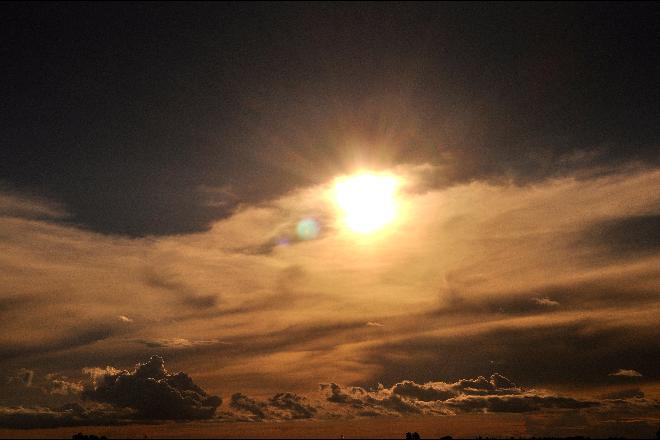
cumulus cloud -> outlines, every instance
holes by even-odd
[[[103,373],[98,370],[92,370],[94,382],[83,389],[82,398],[94,401],[109,404],[119,408],[128,408],[134,410],[139,417],[149,419],[207,419],[213,416],[221,401],[219,397],[209,395],[192,381],[189,375],[182,372],[170,374],[165,368],[163,359],[158,356],[152,356],[147,362],[137,364],[132,372],[124,370],[119,371],[113,370]]]
[[[405,380],[393,386],[392,391],[395,394],[409,398],[413,398],[422,401],[445,401],[459,394],[458,390],[456,390],[450,385],[441,382],[422,384],[418,384],[413,381]]]
[[[66,376],[64,376],[54,373],[46,374],[46,390],[49,394],[68,395],[78,395],[83,389],[83,383],[69,380]]]
[[[454,414],[458,412],[497,412],[520,413],[533,412],[545,409],[581,409],[597,406],[600,402],[556,395],[550,393],[520,388],[507,378],[495,372],[489,379],[482,376],[471,379],[462,379],[453,383],[431,382],[420,384],[408,380],[397,383],[388,389],[382,386],[372,392],[358,387],[344,388],[334,383],[321,385],[321,390],[326,392],[326,401],[350,408],[356,416],[366,412],[384,414],[405,414],[409,413],[438,414]]]
[[[620,369],[615,372],[609,374],[609,376],[631,377],[642,377],[641,373],[633,369]]]
[[[266,414],[264,411],[266,405],[262,402],[258,402],[241,393],[236,393],[231,396],[230,407],[237,410],[241,412],[245,412],[249,413],[258,419],[266,419]]]
[[[278,417],[286,419],[305,419],[314,417],[317,411],[315,407],[307,403],[306,398],[293,393],[279,393],[275,395],[268,400],[268,404],[272,412],[274,412]]]
[[[294,393],[286,392],[284,393],[278,393],[266,400],[257,400],[249,397],[241,393],[236,393],[231,396],[230,407],[238,412],[239,419],[242,415],[248,420],[281,420],[306,419],[314,417],[317,412],[317,407],[310,403],[306,397]]]
[[[222,401],[217,397],[208,395],[184,373],[168,373],[160,356],[152,356],[147,362],[138,364],[133,371],[119,370],[112,367],[84,369],[91,379],[85,386],[60,375],[52,374],[45,376],[50,384],[49,393],[73,396],[80,394],[85,401],[56,407],[0,407],[0,427],[25,428],[142,423],[145,419],[158,420],[184,420],[217,418],[238,421],[268,421],[306,419],[326,419],[383,416],[426,415],[452,415],[476,413],[493,413],[554,414],[567,411],[584,411],[604,417],[608,414],[638,415],[660,407],[660,402],[644,398],[644,393],[638,389],[621,390],[592,399],[580,398],[520,387],[503,375],[496,373],[488,378],[481,376],[449,382],[438,381],[423,383],[405,380],[388,387],[379,384],[375,389],[331,383],[321,384],[318,393],[305,393],[279,392],[268,398],[253,398],[241,392],[234,393],[229,400],[228,411],[215,414]]]

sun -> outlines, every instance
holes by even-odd
[[[396,197],[398,188],[400,183],[398,178],[392,175],[384,174],[362,173],[355,175],[336,179],[334,191],[337,205],[343,216],[343,220],[347,228],[354,232],[362,234],[370,234],[380,230],[395,220],[398,209],[398,205]]]

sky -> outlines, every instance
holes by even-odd
[[[660,425],[660,153],[660,40],[657,28],[660,8],[652,3],[403,3],[3,3],[0,7],[0,76],[0,433],[2,437],[62,437],[82,430],[114,436],[209,437],[398,437],[412,430],[424,437],[525,436],[652,437]]]

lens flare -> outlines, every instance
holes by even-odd
[[[320,227],[318,223],[315,219],[311,218],[304,218],[298,222],[296,228],[296,232],[298,236],[301,240],[311,240],[317,238],[320,232]]]
[[[351,231],[363,234],[369,234],[381,229],[396,218],[398,208],[397,206],[396,193],[400,182],[395,176],[364,173],[357,175],[338,179],[335,183],[335,196],[337,204],[343,215],[344,222]]]

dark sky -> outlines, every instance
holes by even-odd
[[[0,12],[2,72],[0,183],[11,190],[29,192],[62,202],[73,215],[67,220],[96,231],[134,236],[202,231],[214,220],[228,215],[240,201],[263,201],[296,187],[325,180],[358,161],[375,167],[424,162],[450,164],[438,185],[478,178],[512,178],[520,184],[582,168],[613,168],[634,161],[658,164],[660,48],[657,27],[660,9],[655,3],[339,4],[191,4],[3,3]],[[222,203],[208,203],[209,194],[223,194]]]

